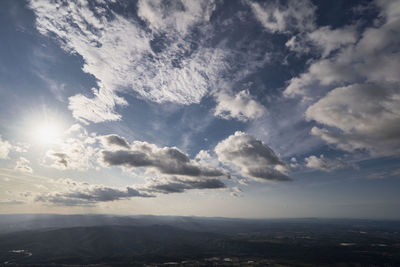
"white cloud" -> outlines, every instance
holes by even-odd
[[[309,39],[322,50],[322,57],[326,57],[333,51],[350,44],[354,44],[357,40],[356,30],[354,26],[347,26],[343,28],[337,29],[333,29],[328,26],[324,26],[326,27],[321,27],[309,33],[308,36]]]
[[[4,159],[7,158],[10,151],[12,147],[8,141],[2,139],[1,135],[0,138],[0,159]]]
[[[361,34],[361,39],[350,43],[354,38],[354,26],[347,26],[341,29],[332,30],[325,28],[319,28],[315,33],[315,39],[326,36],[319,41],[324,47],[326,55],[331,50],[339,47],[344,44],[347,44],[330,58],[325,58],[312,62],[307,72],[290,80],[289,84],[284,92],[285,96],[319,96],[318,92],[321,88],[328,87],[325,92],[334,86],[357,82],[361,80],[377,83],[396,82],[400,82],[400,78],[397,70],[400,69],[400,53],[398,50],[400,43],[400,38],[398,34],[393,34],[400,26],[400,17],[397,12],[399,3],[398,1],[388,1],[390,4],[390,11],[387,7],[381,10],[381,17],[383,22],[377,26],[368,28]],[[330,35],[341,35],[341,38],[334,38]]]
[[[64,140],[56,144],[54,144],[52,148],[47,151],[42,165],[64,170],[71,169],[82,171],[97,167],[97,154],[101,148],[97,145],[98,137],[94,134],[89,134],[82,126],[75,124],[68,129]]]
[[[36,24],[39,31],[43,34],[55,36],[66,51],[81,55],[84,61],[83,70],[97,78],[99,89],[93,89],[93,97],[81,94],[70,97],[69,107],[72,111],[74,117],[86,122],[90,121],[97,122],[122,119],[120,115],[115,112],[115,106],[123,106],[127,104],[125,100],[118,96],[118,92],[126,92],[136,93],[145,98],[157,102],[173,102],[183,104],[198,103],[215,81],[219,71],[225,68],[223,61],[225,54],[223,50],[217,48],[213,49],[202,47],[195,49],[191,47],[191,43],[184,40],[183,35],[189,32],[191,27],[199,23],[207,22],[214,8],[214,3],[208,2],[183,1],[181,6],[177,1],[168,5],[163,2],[155,1],[140,1],[138,5],[138,14],[149,23],[151,31],[147,31],[135,21],[124,17],[108,9],[95,9],[91,7],[84,1],[75,2],[71,1],[61,2],[31,1],[30,5],[37,17]],[[164,30],[175,34],[171,36],[161,34]]]
[[[321,124],[336,128],[336,130],[313,127],[312,134],[320,137],[327,142],[337,145],[340,148],[347,151],[353,151],[356,149],[366,149],[374,154],[385,155],[392,155],[400,153],[400,94],[397,86],[379,86],[372,84],[354,84],[349,86],[337,88],[308,108],[306,112],[306,117],[310,120],[314,120]]]
[[[176,31],[180,34],[183,35],[187,34],[191,27],[197,24],[206,23],[209,21],[211,15],[215,8],[215,1],[211,0],[201,1],[193,1],[189,0],[175,1],[149,0],[140,0],[138,3],[138,15],[144,20],[148,22],[150,28],[155,32]]]
[[[16,163],[15,170],[17,170],[23,172],[32,173],[33,171],[33,170],[29,165],[30,161],[27,159],[23,157],[20,157],[18,161]]]
[[[224,163],[231,164],[239,168],[239,172],[242,176],[251,178],[260,181],[265,181],[269,180],[276,181],[290,181],[291,179],[285,173],[287,169],[286,164],[276,155],[272,149],[262,142],[245,133],[237,131],[235,134],[218,143],[215,150],[219,160]]]
[[[300,34],[294,36],[287,41],[285,45],[291,50],[300,54],[304,53],[308,53],[312,50],[315,49],[321,54],[322,58],[329,56],[332,52],[349,45],[353,45],[357,40],[357,32],[355,26],[346,26],[343,28],[333,29],[329,26],[324,26],[316,29],[310,32],[307,32]]]
[[[231,119],[233,118],[242,121],[246,121],[259,118],[266,113],[266,109],[262,105],[255,101],[248,91],[244,90],[233,96],[228,93],[222,91],[216,94],[217,105],[215,109],[215,115],[225,119]]]
[[[274,33],[287,33],[299,31],[301,32],[313,29],[315,26],[314,19],[315,21],[315,11],[316,7],[310,1],[306,0],[297,1],[295,0],[289,0],[284,4],[280,1],[266,1],[261,4],[256,2],[249,1],[249,4],[257,20],[268,30]]]
[[[339,159],[333,159],[325,158],[324,155],[320,155],[320,157],[317,157],[313,155],[309,156],[310,157],[305,158],[306,163],[306,167],[310,168],[329,172],[334,170],[347,168],[354,167],[355,167],[355,165],[349,164]]]
[[[355,26],[347,26],[335,30],[325,27],[320,28],[308,35],[316,43],[323,47],[322,58],[312,62],[307,72],[290,80],[284,94],[291,97],[299,96],[306,100],[314,102],[306,111],[306,118],[325,126],[312,128],[311,134],[321,137],[325,141],[347,151],[366,150],[375,155],[395,155],[400,153],[400,130],[398,126],[400,122],[400,90],[400,77],[398,73],[400,66],[400,39],[399,34],[392,34],[400,29],[400,3],[396,1],[378,1],[374,3],[381,7],[379,18],[374,25],[365,29],[360,35],[360,39],[356,39]],[[337,50],[336,53],[331,54],[331,50]]]

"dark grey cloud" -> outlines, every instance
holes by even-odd
[[[51,156],[55,159],[57,163],[63,165],[64,167],[68,167],[68,155],[66,153],[56,152],[55,153],[51,153],[50,156]]]
[[[154,180],[148,184],[146,186],[144,190],[154,193],[161,193],[165,194],[174,193],[182,193],[187,190],[196,189],[219,189],[226,188],[226,185],[221,181],[217,179],[204,178],[198,179],[181,179],[174,177],[170,177],[161,181]]]
[[[169,147],[160,148],[155,145],[144,142],[134,141],[129,150],[122,150],[112,151],[106,150],[102,151],[102,162],[108,166],[123,166],[128,168],[145,167],[154,168],[163,174],[176,175],[182,175],[196,177],[204,176],[207,177],[217,177],[225,174],[221,171],[211,167],[203,166],[191,159],[177,148]]]
[[[145,198],[156,197],[156,194],[182,193],[188,190],[192,190],[197,189],[201,190],[210,189],[221,189],[226,188],[226,185],[220,180],[213,178],[205,178],[201,177],[191,178],[183,178],[171,176],[163,176],[147,180],[145,184],[133,186],[129,186],[125,188],[118,188],[101,185],[92,185],[68,179],[59,180],[58,183],[62,184],[67,189],[63,191],[39,194],[35,196],[34,201],[44,203],[66,206],[92,206],[100,202],[106,202],[115,201],[137,197]]]
[[[113,146],[117,146],[125,148],[129,148],[130,147],[129,144],[125,138],[119,136],[114,134],[110,134],[110,135],[103,136],[102,138],[104,141],[106,145]]]
[[[220,161],[230,164],[233,164],[240,168],[240,173],[244,176],[261,180],[290,181],[291,179],[285,174],[286,164],[276,155],[272,149],[262,142],[247,134],[239,131],[222,141],[216,146],[215,151]]]
[[[35,201],[49,203],[59,205],[71,206],[82,205],[92,205],[98,202],[106,202],[113,201],[135,197],[155,197],[147,193],[141,192],[131,187],[127,187],[124,189],[115,188],[98,185],[91,186],[85,183],[73,182],[75,183],[67,183],[69,186],[69,191],[65,192],[58,192],[46,194],[41,194],[35,197]]]

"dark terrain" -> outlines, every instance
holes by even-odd
[[[346,219],[295,219],[253,220],[218,218],[184,217],[133,216],[129,217],[94,215],[0,215],[0,263],[4,266],[73,266],[78,265],[115,266],[171,265],[184,266],[342,266],[400,266],[400,222],[392,221],[350,220]]]

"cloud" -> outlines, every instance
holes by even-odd
[[[211,189],[222,189],[227,187],[223,182],[218,179],[210,178],[185,178],[185,179],[174,177],[165,177],[161,179],[160,178],[148,180],[150,181],[142,187],[137,187],[144,191],[152,193],[161,193],[165,194],[176,193],[182,193],[187,190],[200,189],[198,190]]]
[[[148,23],[149,28],[158,33],[161,32],[176,31],[181,35],[185,35],[189,32],[190,28],[197,24],[206,23],[210,20],[210,17],[216,6],[214,1],[197,1],[183,0],[181,1],[141,0],[138,3],[138,15]]]
[[[83,71],[93,75],[98,81],[97,88],[92,88],[92,97],[85,94],[79,94],[69,98],[69,108],[72,112],[74,117],[84,122],[97,122],[121,119],[121,115],[115,111],[116,106],[123,106],[128,104],[125,99],[117,95],[121,92],[134,94],[155,102],[172,102],[180,104],[198,103],[217,79],[218,73],[226,68],[224,61],[226,53],[223,49],[194,45],[189,39],[193,27],[206,23],[210,17],[215,5],[212,1],[181,1],[172,1],[168,4],[164,1],[138,1],[138,15],[147,23],[149,28],[144,28],[141,21],[124,17],[109,8],[113,5],[90,5],[85,1],[52,2],[31,0],[30,6],[36,15],[36,27],[43,34],[56,38],[67,52],[80,55],[84,60]]]
[[[117,135],[113,134],[109,135],[107,135],[102,137],[106,146],[113,146],[125,148],[129,149],[130,147],[130,146],[126,139]]]
[[[139,192],[139,191],[132,187],[121,188],[109,187],[101,185],[91,185],[67,179],[65,185],[67,190],[58,192],[46,193],[39,194],[35,197],[35,201],[38,202],[49,203],[57,205],[71,206],[88,205],[93,205],[99,202],[104,202],[115,201],[123,199],[128,199],[134,197],[154,197],[154,196],[143,192]]]
[[[344,47],[354,44],[357,40],[357,32],[355,26],[346,26],[343,28],[333,29],[329,26],[324,26],[316,29],[312,31],[296,35],[290,38],[285,45],[291,50],[300,54],[308,53],[313,49],[317,50],[321,54],[322,58],[329,56],[332,52]]]
[[[272,149],[262,142],[247,134],[239,131],[235,132],[235,134],[230,136],[226,139],[218,143],[214,150],[218,156],[218,159],[222,162],[235,165],[240,169],[239,171],[243,176],[252,178],[261,181],[271,180],[274,181],[290,181],[291,179],[284,173],[286,170],[286,164],[276,155]]]
[[[357,149],[366,149],[373,154],[382,155],[394,155],[400,153],[400,94],[397,86],[381,86],[373,84],[355,84],[344,87],[335,88],[324,97],[307,109],[306,116],[309,120],[314,120],[319,123],[331,127],[335,129],[314,127],[312,130],[312,134],[320,137],[327,142],[335,145],[341,149],[348,151],[353,151]]]
[[[261,4],[256,2],[250,1],[248,2],[257,20],[262,24],[264,28],[273,33],[287,33],[300,31],[301,32],[315,28],[315,12],[316,8],[310,1],[306,0],[300,1],[290,0],[285,2],[285,4],[281,3],[284,1],[266,1]]]
[[[322,124],[312,128],[311,133],[325,141],[336,146],[340,149],[347,151],[364,150],[374,155],[396,155],[400,153],[400,130],[398,126],[400,121],[400,90],[400,77],[398,73],[400,66],[400,53],[398,48],[400,44],[400,34],[392,34],[400,29],[400,3],[396,1],[374,1],[380,9],[380,13],[373,26],[364,28],[358,40],[354,25],[349,25],[339,29],[331,29],[324,26],[308,34],[315,44],[322,46],[322,57],[312,61],[308,70],[297,77],[292,78],[284,92],[284,96],[291,97],[300,96],[307,104],[311,103],[305,113],[307,119]]]
[[[346,45],[331,57],[313,61],[308,70],[308,71],[295,78],[291,79],[288,86],[284,92],[286,96],[294,96],[298,95],[302,96],[315,95],[319,87],[334,86],[357,82],[364,80],[375,83],[400,82],[397,71],[400,67],[400,52],[397,50],[400,43],[400,38],[398,34],[393,34],[400,27],[400,17],[398,13],[398,1],[376,1],[375,3],[382,9],[379,17],[380,22],[371,27],[365,29],[359,40],[355,39],[354,26],[345,26],[344,28],[332,30],[325,27],[320,28],[311,34],[316,42],[324,46],[325,54],[346,44]],[[334,36],[340,37],[339,39]]]
[[[17,200],[1,200],[0,203],[0,205],[20,205],[25,204],[25,202]]]
[[[400,169],[393,169],[395,170],[388,171],[376,172],[368,174],[367,177],[369,179],[383,179],[395,177],[400,177]]]
[[[146,142],[134,141],[131,145],[129,150],[116,150],[112,151],[108,150],[103,150],[101,159],[103,164],[107,166],[121,166],[129,168],[134,168],[141,167],[152,168],[163,174],[193,176],[193,177],[204,176],[208,177],[215,176],[221,176],[225,174],[223,172],[214,168],[200,165],[199,163],[192,160],[185,154],[175,147],[168,147],[160,148],[153,144],[150,144]]]
[[[10,151],[12,147],[8,141],[2,139],[1,135],[0,138],[0,159],[5,159],[7,158]]]
[[[334,170],[348,168],[355,167],[355,165],[349,164],[339,159],[332,159],[326,158],[321,153],[320,157],[315,157],[317,156],[312,155],[306,158],[305,159],[306,163],[306,167],[310,168],[329,172]]]
[[[32,173],[33,171],[33,170],[29,165],[30,161],[27,159],[23,157],[20,157],[18,161],[16,163],[15,170],[17,170],[23,172]]]
[[[122,188],[113,187],[102,185],[94,185],[69,179],[61,179],[53,182],[58,185],[63,189],[48,193],[39,193],[34,196],[34,201],[44,203],[66,206],[92,206],[102,202],[106,202],[130,199],[136,197],[140,197],[144,198],[155,197],[159,194],[183,193],[188,190],[223,189],[227,186],[221,181],[215,178],[191,177],[182,177],[166,176],[162,175],[147,179],[146,183]]]
[[[228,93],[224,92],[220,92],[216,94],[217,105],[215,109],[215,115],[225,119],[231,119],[233,118],[242,121],[246,121],[259,118],[265,114],[266,110],[262,105],[255,101],[248,91],[244,90],[233,96]]]
[[[97,167],[97,154],[101,148],[97,145],[98,137],[94,134],[89,134],[83,127],[78,124],[75,124],[68,129],[65,133],[65,138],[60,142],[54,144],[52,148],[47,151],[42,163],[43,165],[62,170],[70,169],[82,171]]]

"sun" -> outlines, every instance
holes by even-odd
[[[61,128],[55,123],[44,123],[35,127],[34,133],[35,139],[39,142],[43,144],[57,143],[60,139],[62,134]]]

